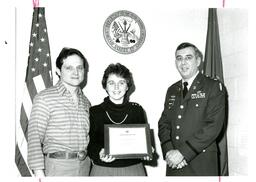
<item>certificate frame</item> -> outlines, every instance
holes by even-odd
[[[105,153],[106,155],[110,155],[118,159],[133,159],[131,158],[137,159],[135,158],[141,159],[148,156],[148,157],[152,158],[153,157],[150,133],[150,129],[149,124],[125,124],[119,125],[111,124],[108,124],[104,125],[104,143]],[[125,144],[132,144],[128,146],[126,145],[125,147]],[[116,136],[120,136],[121,137],[116,137]],[[121,150],[126,150],[124,151]]]

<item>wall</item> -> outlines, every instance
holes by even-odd
[[[101,103],[106,94],[100,85],[103,72],[107,65],[113,62],[119,62],[127,66],[133,72],[136,88],[130,100],[140,103],[146,111],[149,123],[154,130],[156,145],[156,150],[159,156],[157,167],[146,166],[150,177],[157,176],[165,176],[165,164],[163,160],[157,135],[157,123],[162,111],[166,91],[168,86],[180,78],[174,66],[174,51],[177,45],[184,41],[193,42],[204,52],[207,23],[207,7],[215,4],[211,1],[200,6],[179,1],[174,5],[165,1],[146,1],[135,1],[123,2],[114,0],[104,1],[95,0],[88,3],[82,0],[64,1],[57,0],[53,1],[46,0],[39,3],[46,8],[46,20],[50,44],[53,72],[55,71],[55,60],[61,48],[65,46],[78,48],[82,51],[88,60],[90,68],[87,86],[83,90],[93,105]],[[247,141],[248,121],[245,117],[247,105],[247,16],[247,10],[219,9],[218,13],[225,82],[229,92],[230,109],[228,134],[229,150],[229,161],[230,175],[248,175],[247,168],[248,159],[247,155],[248,147]],[[18,121],[27,61],[32,15],[32,8],[31,1],[22,2],[16,1],[14,6],[8,7],[10,11],[11,30],[10,35],[14,35],[14,26],[16,33],[16,39],[10,38],[12,44],[8,49],[12,61],[8,68],[12,76],[9,78],[16,84],[5,83],[11,91],[10,95],[11,101],[7,108],[3,108],[8,120],[13,121],[8,127],[11,132],[10,137],[4,144],[12,143],[14,147],[14,120]],[[144,23],[146,28],[146,40],[142,47],[136,53],[129,55],[121,55],[111,50],[104,41],[102,29],[104,21],[111,13],[123,9],[130,10],[138,15]],[[19,176],[14,163],[14,149],[9,149],[7,161],[13,161],[6,166],[12,170],[5,174]],[[54,74],[54,81],[56,84],[57,78]],[[8,75],[8,71],[4,75]]]
[[[219,10],[219,25],[221,45],[225,84],[228,90],[229,98],[229,111],[228,130],[227,135],[228,139],[229,161],[229,169],[230,175],[248,175],[248,131],[249,119],[247,110],[248,106],[248,35],[248,11],[241,9],[230,9],[226,10]]]
[[[1,24],[0,35],[0,42],[1,64],[0,78],[1,88],[0,90],[1,100],[0,108],[1,122],[0,141],[1,145],[0,156],[2,156],[2,161],[0,167],[1,169],[6,168],[4,169],[9,169],[10,173],[8,171],[7,176],[11,176],[11,174],[16,175],[17,173],[15,167],[14,159],[15,135],[15,74],[15,15],[15,9],[8,4],[5,6],[0,5],[0,20]]]

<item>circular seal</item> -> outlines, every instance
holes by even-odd
[[[143,44],[145,40],[146,34],[145,26],[144,25],[141,19],[135,14],[131,12],[125,10],[121,10],[114,13],[109,16],[106,20],[103,27],[103,32],[105,41],[106,41],[110,48],[119,53],[124,54],[128,54],[136,52]]]

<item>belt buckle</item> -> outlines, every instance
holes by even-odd
[[[78,160],[83,161],[86,157],[86,152],[84,151],[79,151],[78,153],[77,151],[77,156]]]

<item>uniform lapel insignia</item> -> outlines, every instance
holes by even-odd
[[[220,82],[219,85],[220,91],[222,91],[222,84]]]

